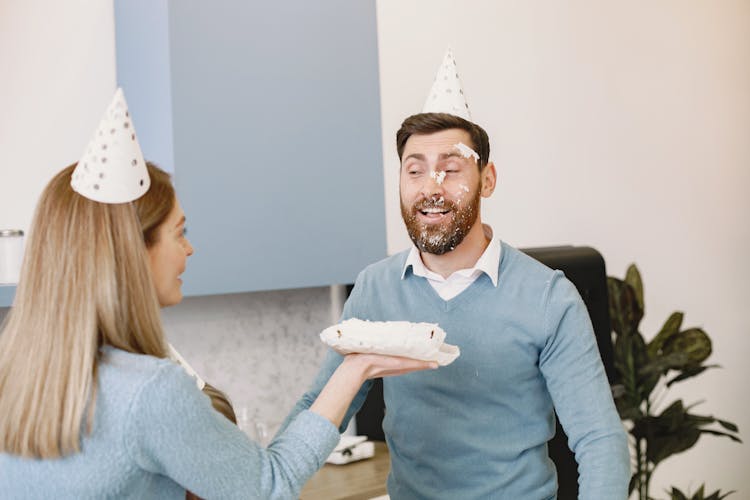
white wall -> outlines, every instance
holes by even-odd
[[[395,133],[405,116],[419,112],[446,47],[452,47],[474,120],[488,130],[500,184],[492,199],[483,206],[483,216],[501,238],[518,247],[572,244],[595,246],[605,257],[609,274],[623,276],[628,263],[637,262],[645,282],[647,312],[641,330],[650,339],[672,310],[685,310],[687,324],[702,326],[714,340],[713,362],[724,366],[668,391],[666,403],[679,396],[689,402],[706,401],[694,411],[734,420],[747,441],[750,421],[745,381],[750,379],[750,320],[745,312],[750,278],[750,199],[746,194],[750,179],[750,2],[740,0],[719,2],[672,0],[656,2],[571,1],[562,3],[479,0],[377,0],[388,243],[389,254],[409,246],[398,209],[398,161],[395,151]],[[725,439],[703,437],[694,448],[659,465],[651,493],[659,497],[668,485],[696,488],[704,479],[709,489],[739,490],[738,498],[750,498],[749,449]]]
[[[60,2],[40,0],[0,0],[0,228],[15,228],[28,230],[36,201],[46,183],[56,171],[78,160],[104,112],[115,88],[114,29],[113,6],[111,1],[83,0]]]

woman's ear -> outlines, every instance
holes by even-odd
[[[494,163],[490,162],[480,171],[481,185],[481,197],[487,198],[491,196],[496,186],[496,182],[497,178],[496,170]]]

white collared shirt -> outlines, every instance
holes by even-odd
[[[426,278],[429,283],[443,300],[450,300],[458,295],[467,288],[483,273],[487,274],[495,287],[497,287],[498,277],[498,271],[501,255],[501,247],[500,240],[494,237],[492,228],[485,224],[483,228],[485,233],[490,239],[490,243],[472,268],[455,271],[448,278],[444,278],[440,275],[430,270],[424,265],[418,249],[413,246],[406,260],[402,273],[401,279],[404,279],[407,269],[411,266],[414,275]]]

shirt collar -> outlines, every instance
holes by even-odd
[[[495,287],[497,287],[499,266],[502,248],[500,240],[494,236],[492,228],[484,223],[483,228],[485,233],[490,239],[488,246],[472,268],[465,270],[459,270],[455,273],[480,271],[487,274]],[[408,268],[412,266],[412,273],[417,276],[428,277],[435,274],[425,266],[421,258],[419,251],[416,246],[412,246],[404,265],[402,272],[401,279],[405,278]]]

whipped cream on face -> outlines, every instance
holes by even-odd
[[[434,179],[436,183],[436,184],[441,185],[445,179],[446,173],[445,171],[434,171],[430,172],[430,177]]]
[[[479,156],[472,148],[461,142],[457,142],[454,146],[461,154],[465,158],[474,158],[475,162],[479,162]]]

